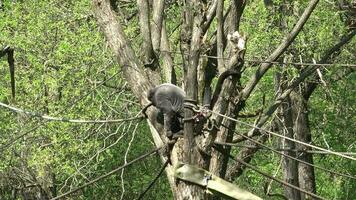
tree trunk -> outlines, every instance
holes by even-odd
[[[293,128],[293,113],[292,106],[290,97],[288,96],[282,104],[278,110],[280,111],[277,114],[279,117],[275,119],[278,131],[283,135],[290,138],[295,138],[295,134]],[[281,156],[282,164],[282,168],[283,180],[286,182],[299,187],[298,178],[298,162],[285,156]],[[276,94],[280,95],[285,89],[287,84],[288,78],[285,71],[282,69],[286,66],[282,66],[276,71],[275,76],[275,88]],[[284,185],[284,196],[289,199],[300,200],[300,193],[299,191]],[[287,139],[281,138],[280,141],[280,149],[295,149],[295,143]],[[294,157],[296,157],[296,153],[293,151],[285,151],[284,154]],[[284,62],[287,62],[287,57],[284,57]]]
[[[288,183],[289,183],[298,187],[299,186],[298,179],[298,164],[295,160],[282,156],[282,166],[283,180]],[[285,136],[291,138],[295,138],[293,128],[293,121],[291,109],[291,105],[290,98],[287,98],[286,102],[281,106],[281,116],[283,120],[283,125],[279,127],[281,132],[283,132]],[[300,199],[300,192],[287,186],[283,186],[284,188],[284,192],[285,196],[289,199],[298,200]],[[281,139],[281,143],[280,145],[282,149],[295,149],[295,143],[289,140]],[[285,151],[284,154],[294,157],[296,157],[296,153],[293,151]]]
[[[311,131],[310,132],[308,113],[307,100],[303,98],[303,96],[293,91],[290,96],[291,97],[293,113],[294,125],[293,129],[295,133],[297,140],[310,144],[312,142]],[[306,165],[302,163],[298,163],[299,182],[299,186],[303,189],[312,193],[316,193],[316,185],[315,180],[314,167]],[[302,160],[311,164],[313,164],[313,155],[305,152],[307,150],[311,150],[311,148],[304,145],[300,145],[296,145],[298,154],[297,157]],[[302,194],[301,197],[302,200],[307,199],[313,199],[306,194]]]

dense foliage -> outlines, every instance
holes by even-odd
[[[7,46],[14,48],[16,92],[15,99],[11,95],[10,73],[7,60],[3,56],[0,60],[0,102],[43,115],[74,119],[123,119],[135,116],[140,111],[141,107],[122,76],[120,67],[116,62],[92,13],[92,5],[90,0],[60,0],[38,1],[33,0],[19,1],[5,0],[0,10],[0,48]],[[125,163],[155,147],[147,123],[143,120],[115,123],[98,123],[94,124],[53,122],[23,114],[13,112],[0,106],[0,199],[15,199],[38,198],[39,193],[53,197],[77,187]],[[328,79],[345,65],[328,66],[323,72],[325,84],[320,85],[310,99],[309,110],[310,124],[314,144],[338,152],[356,152],[355,119],[355,74],[352,73],[336,81]],[[262,1],[250,1],[246,6],[241,22],[240,30],[248,36],[246,60],[264,60],[276,47],[297,21],[308,1],[295,1],[293,5],[280,0],[274,1],[275,5],[286,4],[290,5],[285,13],[279,12],[278,7],[266,7]],[[321,1],[302,31],[288,50],[286,56],[289,61],[312,62],[321,58],[327,49],[337,42],[349,29],[342,19],[343,11],[332,1]],[[156,174],[161,165],[159,157],[155,156],[123,170],[72,195],[72,199],[131,199],[137,196]],[[316,169],[317,193],[330,199],[356,199],[356,181],[321,171]],[[280,71],[286,72],[288,80],[293,80],[299,71],[291,65],[276,65],[263,79],[247,104],[245,112],[254,111],[262,107],[262,96],[265,96],[266,106],[272,101],[275,93],[274,84],[274,73]],[[139,35],[136,1],[117,1],[117,11],[131,18],[121,20],[127,34],[139,56],[142,39]],[[265,199],[277,197],[268,197],[264,192],[265,185],[271,184],[273,193],[282,193],[282,187],[251,170],[247,170],[234,182]],[[332,155],[314,154],[314,164],[346,174],[356,175],[356,162]],[[271,175],[281,178],[280,167],[280,155],[264,150],[257,153],[251,163]],[[179,5],[172,3],[167,11],[166,28],[173,44],[172,51],[179,51],[179,31],[174,29],[181,23],[177,17],[181,11]],[[331,59],[333,63],[356,63],[356,39],[344,47],[342,51]],[[166,179],[163,175],[159,181],[147,195],[147,199],[170,199],[172,194]],[[255,70],[255,66],[250,61],[242,78],[243,84]],[[269,146],[277,148],[277,140],[271,138],[265,143]],[[182,80],[182,69],[177,65],[178,80]],[[239,126],[238,130],[242,132],[248,131],[249,127]],[[181,55],[174,55],[176,63],[180,63]],[[235,147],[231,154],[237,154],[240,149]],[[280,23],[285,23],[285,27],[281,29]]]

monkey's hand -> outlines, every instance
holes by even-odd
[[[146,112],[149,107],[153,105],[153,103],[151,102],[145,106],[141,111],[141,113],[146,117],[144,118],[148,118],[147,113]]]

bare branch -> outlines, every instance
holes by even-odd
[[[224,43],[223,39],[224,35],[223,31],[224,23],[223,16],[224,4],[224,0],[218,0],[217,8],[216,12],[217,18],[217,56],[219,57],[218,62],[218,70],[221,72],[225,71],[224,70],[224,61],[223,59]]]
[[[151,26],[152,34],[152,43],[154,51],[157,53],[159,52],[160,48],[161,37],[162,29],[163,16],[164,12],[165,2],[164,0],[153,0],[153,21]]]
[[[162,26],[161,43],[161,51],[163,62],[162,68],[163,74],[165,81],[174,84],[176,84],[176,75],[174,67],[173,59],[170,53],[169,39],[168,38],[165,24],[163,22]]]
[[[148,90],[153,87],[153,84],[157,84],[159,80],[152,80],[150,82],[142,69],[143,68],[143,64],[136,56],[132,48],[123,31],[122,26],[118,22],[113,12],[110,7],[110,2],[107,0],[93,0],[94,6],[94,10],[95,16],[105,35],[111,48],[116,56],[117,59],[122,68],[123,73],[129,85],[136,97],[140,99],[142,105],[147,103],[146,95],[145,95]]]
[[[145,59],[144,62],[147,63],[151,63],[154,58],[154,54],[153,47],[151,39],[151,33],[149,19],[150,19],[149,12],[148,0],[137,0],[137,4],[139,9],[139,17],[140,27],[141,33],[143,37],[143,47],[144,51],[143,51]]]
[[[209,8],[207,13],[206,15],[206,19],[203,25],[202,26],[202,31],[204,35],[208,29],[209,29],[210,25],[214,18],[216,13],[217,5],[217,4],[219,0],[214,0],[211,4],[210,8]]]
[[[335,45],[327,51],[319,62],[319,64],[328,63],[331,57],[335,52],[339,52],[343,46],[350,42],[352,38],[356,35],[356,29],[351,32],[343,37],[340,41],[340,42]],[[319,76],[314,76],[314,81],[313,81],[306,85],[306,89],[303,95],[304,97],[304,98],[308,99],[312,94],[317,87],[319,78],[317,77]],[[352,70],[353,72],[353,68],[348,70]]]
[[[282,42],[272,54],[267,59],[267,61],[273,61],[277,60],[292,43],[303,27],[305,23],[306,23],[317,4],[318,4],[319,0],[311,0],[308,6],[296,24],[288,35],[284,38]],[[242,94],[242,99],[245,100],[248,98],[256,86],[259,81],[272,65],[271,63],[264,63],[258,68],[256,72],[247,84],[245,88],[243,89]]]

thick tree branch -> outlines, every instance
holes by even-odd
[[[277,60],[292,43],[307,21],[319,1],[320,0],[311,0],[309,4],[295,26],[293,28],[289,34],[284,38],[282,42],[277,48],[267,59],[268,62]],[[242,99],[245,100],[249,97],[259,81],[272,65],[271,63],[263,63],[257,70],[245,87],[242,92]]]
[[[169,40],[167,34],[166,28],[164,23],[162,24],[161,43],[161,52],[163,63],[162,68],[163,74],[165,81],[166,82],[174,84],[178,83],[177,82],[176,74],[175,72],[173,59],[171,55],[170,50]]]
[[[235,116],[234,115],[235,106],[230,104],[231,98],[235,98],[238,94],[237,95],[236,83],[238,83],[240,76],[238,74],[233,76],[233,78],[224,81],[222,89],[221,94],[213,109],[214,113],[227,113],[231,116]],[[238,73],[241,69],[244,63],[243,63],[245,47],[245,38],[241,36],[237,31],[231,36],[229,38],[229,43],[234,46],[234,51],[231,52],[232,55],[230,60],[227,63],[227,69],[235,69]],[[210,163],[210,171],[215,174],[221,177],[224,177],[227,164],[227,157],[224,153],[224,155],[217,151],[213,150],[212,153],[212,157]],[[232,140],[232,132],[228,129],[224,128],[220,128],[220,130],[212,130],[207,140],[207,144],[205,148],[208,149],[214,141],[219,141],[223,142]],[[211,118],[219,125],[223,124],[227,124],[227,127],[233,126],[233,122],[231,123],[227,120],[221,117],[214,114]],[[226,148],[226,153],[229,153],[230,148]]]
[[[243,11],[246,5],[246,0],[232,0],[231,3],[231,8],[229,12],[229,14],[226,21],[227,21],[227,29],[229,33],[231,33],[237,30],[239,30],[240,22],[241,17],[243,13]]]
[[[111,10],[109,0],[93,0],[94,13],[98,23],[107,39],[108,42],[121,67],[123,75],[127,82],[133,93],[139,100],[142,106],[148,103],[147,97],[147,93],[149,89],[153,88],[154,85],[158,85],[158,79],[154,77],[149,79],[150,73],[156,76],[157,74],[149,69],[144,67],[143,63],[136,57],[132,48],[123,31],[122,26],[118,22],[114,12]],[[157,147],[162,146],[162,139],[165,143],[167,142],[165,137],[162,138],[160,134],[163,134],[163,127],[156,122],[156,114],[153,109],[148,109],[146,112],[149,118],[148,120],[155,143]],[[168,176],[168,179],[171,185],[172,190],[175,190],[175,184],[172,176]],[[172,166],[168,166],[166,170],[168,174],[172,174]],[[172,162],[177,160],[170,159],[172,160]]]
[[[224,68],[223,52],[224,50],[224,40],[223,42],[224,35],[223,31],[224,23],[223,16],[224,4],[224,0],[218,0],[217,8],[216,12],[217,18],[217,56],[219,57],[218,60],[218,68],[220,72],[222,72]]]
[[[137,0],[137,3],[139,11],[139,16],[140,28],[143,39],[143,47],[144,51],[143,52],[144,60],[144,64],[153,63],[155,57],[154,54],[153,47],[151,39],[151,33],[149,19],[150,19],[149,12],[148,0]]]
[[[202,27],[202,31],[204,35],[208,29],[209,29],[210,25],[214,18],[216,14],[216,12],[218,0],[214,0],[211,4],[211,6],[210,6],[206,15],[206,19]]]
[[[238,31],[239,27],[240,19],[241,17],[246,4],[246,0],[242,1],[231,1],[231,3],[227,9],[225,14],[224,17],[224,34],[223,38],[224,48],[225,49],[226,38],[228,34],[232,34],[236,31]],[[209,57],[206,64],[204,76],[205,80],[204,81],[204,86],[203,95],[201,96],[205,96],[207,90],[207,92],[211,90],[211,85],[212,81],[215,77],[217,70],[217,59],[212,57]],[[210,56],[216,56],[217,54],[217,38],[215,37],[214,36],[211,43],[213,44],[208,48],[210,49],[207,54]],[[227,43],[228,49],[227,54],[226,52],[227,57],[232,57],[231,53],[233,53],[230,48],[234,48],[234,45],[230,46],[229,47],[229,43]]]
[[[146,94],[149,89],[153,87],[158,82],[150,82],[146,76],[143,70],[143,64],[136,56],[132,48],[123,31],[122,26],[118,22],[114,13],[110,7],[110,2],[107,0],[93,0],[95,17],[96,17],[99,24],[106,37],[109,44],[119,63],[122,67],[123,74],[136,97],[140,100],[141,104],[143,105],[147,103]]]
[[[240,72],[244,63],[244,59],[246,38],[238,33],[239,22],[246,3],[246,1],[231,1],[230,9],[224,22],[224,26],[227,37],[224,35],[224,40],[227,38],[227,41],[225,53],[230,59],[225,61],[225,66],[223,69],[219,67],[220,73],[226,70],[234,70],[236,73],[230,78],[223,83],[223,89],[220,94],[217,105],[211,108],[220,113],[226,113],[230,116],[236,117],[236,110],[242,109],[243,105],[234,105],[229,103],[238,96],[238,88],[240,84]],[[213,149],[212,152],[212,157],[210,163],[210,171],[215,174],[221,177],[225,177],[228,160],[228,156],[230,153],[230,147],[224,147],[224,154]],[[213,130],[211,133],[211,139],[214,141],[230,142],[233,137],[233,131],[230,129],[235,127],[235,123],[217,116],[213,116],[217,124],[224,124],[224,128],[220,128],[220,130]]]
[[[154,0],[153,3],[153,20],[151,28],[152,32],[152,40],[153,48],[156,53],[158,53],[160,49],[161,36],[162,30],[162,26],[164,10],[165,1],[163,0]]]
[[[186,97],[191,100],[197,100],[198,89],[197,76],[197,67],[199,63],[201,40],[202,29],[200,27],[203,17],[201,12],[200,14],[202,3],[198,1],[193,1],[191,8],[187,7],[189,9],[194,8],[193,13],[194,19],[192,27],[192,31],[190,49],[189,65],[187,68],[187,72],[185,75],[185,85]],[[191,122],[185,123],[184,132],[185,146],[186,152],[185,157],[185,161],[190,164],[194,164],[198,161],[192,156],[194,155],[193,150],[195,149],[194,138],[194,125],[193,121],[189,121]],[[186,110],[185,115],[186,118],[192,118],[194,113],[190,110]]]
[[[201,26],[203,19],[203,2],[198,0],[188,1],[190,0],[183,0],[183,9],[182,13],[183,21],[182,25],[180,46],[183,58],[184,80],[184,87],[187,99],[195,101],[197,100],[198,87],[197,80],[197,69],[200,56],[202,30]],[[184,136],[183,141],[179,139],[175,145],[174,153],[178,158],[178,160],[188,164],[193,164],[204,168],[205,162],[197,148],[195,136],[194,124],[194,120],[189,120],[184,122]],[[193,199],[197,197],[203,197],[205,193],[199,186],[189,183],[190,182],[178,181],[177,188],[180,192],[176,193],[175,199]],[[185,109],[184,116],[187,120],[194,116],[194,112],[189,109]]]

